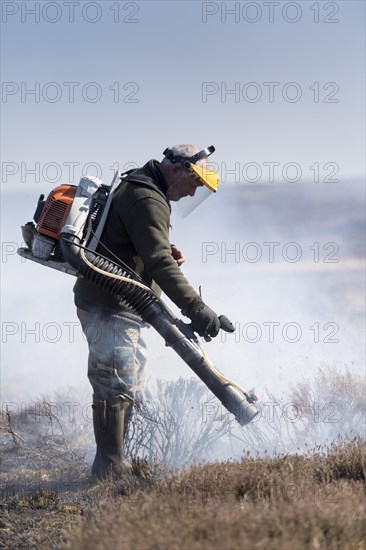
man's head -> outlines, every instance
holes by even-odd
[[[181,162],[172,162],[166,155],[160,165],[160,168],[168,186],[167,197],[170,201],[178,201],[182,198],[188,196],[194,196],[198,187],[203,187],[204,185],[196,175],[192,169],[190,170],[184,167]],[[186,157],[188,159],[201,151],[201,148],[190,144],[173,146],[169,149],[170,157]],[[194,167],[200,167],[204,172],[208,166],[207,157],[198,160],[194,163]]]

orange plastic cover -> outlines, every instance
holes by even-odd
[[[77,190],[77,186],[64,184],[53,189],[47,198],[38,222],[37,227],[38,232],[45,235],[58,239],[62,228],[65,223]]]

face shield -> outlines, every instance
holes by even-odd
[[[173,209],[175,210],[180,217],[185,218],[203,202],[217,191],[218,185],[218,173],[214,171],[191,163],[187,163],[186,171],[188,171],[192,177],[192,186],[197,187],[194,196],[187,196],[174,203]]]
[[[192,179],[192,187],[196,188],[194,196],[189,195],[181,199],[173,204],[173,209],[180,217],[185,218],[203,202],[210,196],[217,191],[218,187],[219,176],[217,172],[206,167],[203,167],[196,164],[199,160],[206,158],[214,152],[215,148],[212,146],[201,151],[190,157],[185,157],[178,155],[174,155],[170,149],[166,149],[163,154],[173,163],[179,162]]]

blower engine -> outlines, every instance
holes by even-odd
[[[33,218],[36,224],[29,222],[22,226],[22,233],[26,248],[18,248],[18,254],[25,258],[75,276],[80,275],[101,287],[112,295],[121,299],[164,338],[166,345],[172,347],[176,352],[200,378],[242,426],[248,424],[259,412],[254,403],[258,399],[253,392],[246,392],[239,386],[222,375],[209,359],[203,347],[198,340],[190,325],[179,319],[130,267],[119,260],[115,262],[106,258],[96,251],[108,214],[114,191],[119,183],[118,172],[116,172],[110,186],[103,184],[101,180],[90,176],[82,177],[78,185],[61,185],[52,190],[46,200],[41,195]],[[221,329],[231,331],[233,327],[226,317],[220,315]]]
[[[72,185],[61,185],[52,190],[45,201],[44,194],[40,195],[35,213],[33,218],[36,223],[28,222],[22,228],[23,239],[28,248],[19,248],[18,253],[22,256],[47,266],[77,276],[77,269],[67,262],[62,252],[61,243],[61,233],[70,230],[71,234],[75,234],[76,228],[80,242],[91,250],[95,250],[103,230],[108,213],[113,192],[118,182],[118,172],[115,172],[111,185],[104,185],[100,179],[89,176],[81,178],[78,186]],[[85,232],[88,227],[88,236]]]

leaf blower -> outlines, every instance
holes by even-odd
[[[259,412],[254,403],[257,399],[254,393],[247,393],[238,385],[228,379],[213,365],[189,324],[185,323],[174,314],[143,280],[130,267],[119,260],[115,262],[96,252],[108,214],[114,191],[119,183],[118,172],[115,172],[111,185],[104,185],[101,180],[88,176],[82,177],[78,185],[61,185],[52,190],[46,199],[41,195],[33,218],[35,223],[29,222],[22,226],[22,235],[27,248],[18,248],[18,254],[25,258],[69,274],[84,277],[120,299],[158,332],[169,346],[180,356],[242,426],[248,424]],[[226,317],[220,316],[222,330],[232,331],[233,327]]]

